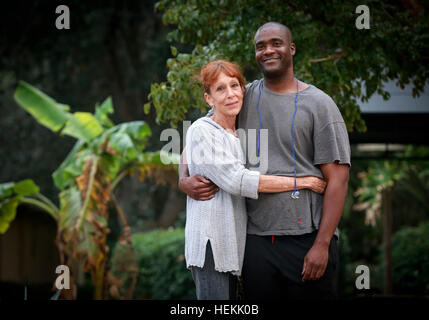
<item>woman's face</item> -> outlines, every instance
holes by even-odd
[[[205,93],[204,96],[208,104],[215,107],[215,112],[223,115],[229,117],[238,115],[241,109],[243,101],[243,88],[241,87],[238,79],[234,77],[230,77],[224,74],[225,73],[220,73],[218,77],[214,83],[210,87],[210,93]]]

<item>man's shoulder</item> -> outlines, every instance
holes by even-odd
[[[262,80],[263,79],[257,79],[251,82],[246,85],[246,92],[248,92],[252,91],[256,88],[258,87]]]
[[[307,89],[309,95],[316,97],[323,102],[332,102],[334,103],[333,99],[324,91],[316,86],[312,84],[307,84],[309,85],[308,90]]]
[[[333,113],[339,112],[338,107],[332,97],[322,90],[314,85],[310,84],[305,93],[301,95],[311,101],[311,105],[316,108],[312,109],[318,113],[335,112]]]

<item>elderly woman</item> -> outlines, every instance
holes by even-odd
[[[240,142],[236,132],[236,117],[241,110],[245,88],[243,77],[237,65],[222,59],[208,63],[201,69],[201,79],[205,90],[204,97],[207,103],[214,108],[214,115],[203,117],[194,122],[187,131],[185,154],[190,175],[198,174],[210,180],[220,188],[212,199],[205,201],[197,201],[188,196],[187,201],[185,236],[185,255],[187,266],[191,271],[195,284],[198,299],[234,299],[236,275],[241,275],[245,245],[247,220],[245,202],[245,197],[258,199],[258,192],[276,193],[294,190],[294,177],[261,175],[258,171],[250,171],[244,167],[244,157]],[[317,177],[301,177],[296,180],[298,189],[308,188],[320,193],[324,192],[325,182]]]

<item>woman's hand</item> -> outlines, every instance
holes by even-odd
[[[310,189],[316,193],[323,194],[324,192],[326,187],[326,183],[324,180],[317,177],[311,176],[306,176],[308,177],[296,178],[298,179],[302,179],[303,184],[305,187],[303,188]]]

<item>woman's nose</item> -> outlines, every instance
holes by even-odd
[[[227,87],[227,96],[229,97],[234,95],[234,92],[232,88],[231,87]]]

